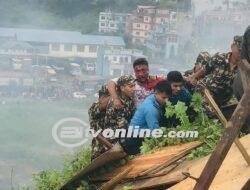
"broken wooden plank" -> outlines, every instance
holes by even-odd
[[[177,155],[173,157],[168,160],[167,160],[161,164],[154,166],[143,172],[138,175],[137,177],[140,177],[148,174],[152,172],[157,172],[173,163],[179,160],[188,154],[189,154],[191,150],[200,146],[202,145],[202,143],[198,143],[196,147],[193,147],[189,149],[184,150],[184,151]]]
[[[130,171],[126,177],[126,179],[129,179],[137,177],[143,172],[155,166],[160,166],[161,164],[166,162],[166,161],[171,159],[177,155],[182,154],[185,150],[185,153],[187,149],[189,152],[195,148],[201,145],[201,142],[197,141],[193,142],[180,145],[165,147],[159,149],[155,151],[151,154],[141,155],[136,157],[131,160],[128,161],[128,163],[118,168],[111,172],[109,172],[101,176],[91,176],[90,180],[93,181],[107,181],[111,179],[116,176],[123,171],[132,166],[133,170]]]
[[[127,175],[130,170],[131,172],[132,167],[128,168],[119,174],[114,178],[109,181],[101,186],[98,190],[109,190],[111,189],[117,184]]]
[[[127,156],[128,155],[124,152],[122,147],[117,142],[112,148],[95,159],[87,166],[81,171],[73,177],[60,188],[60,190],[70,190],[75,187],[76,187],[79,181],[85,176],[89,173],[104,165],[113,161],[118,160]]]
[[[248,87],[245,92],[237,107],[228,123],[227,122],[227,127],[224,132],[222,137],[213,153],[212,154],[199,178],[199,179],[194,188],[194,190],[207,190],[212,182],[219,169],[229,150],[233,142],[238,135],[241,128],[245,122],[247,117],[249,117],[250,109],[250,88]]]
[[[249,190],[250,188],[250,178],[246,183],[241,190]]]
[[[129,190],[138,190],[153,189],[166,188],[186,179],[186,176],[183,175],[181,171],[183,170],[179,170],[179,171],[174,172],[163,176],[146,179],[139,180],[126,182],[126,183],[119,184],[113,189],[116,190],[123,190],[125,185],[129,187]]]
[[[244,159],[235,144],[233,144],[218,172],[208,190],[232,190],[241,189],[250,177],[250,167],[244,161]],[[205,166],[210,156],[211,155],[204,157],[189,161],[185,161],[178,166],[178,168],[182,168],[183,170],[187,170],[193,177],[198,178]],[[170,188],[172,190],[193,190],[196,183],[196,181],[192,179],[188,178]],[[250,152],[250,134],[240,138],[240,140],[246,149],[249,154]]]
[[[214,100],[208,89],[205,89],[205,95],[206,97],[209,102],[209,103],[215,111],[217,116],[218,116],[219,119],[222,123],[224,127],[227,127],[227,121],[220,109]],[[236,137],[234,142],[240,151],[245,160],[248,164],[250,167],[250,157],[244,147],[241,143],[237,137]]]
[[[146,175],[136,178],[137,179],[145,179],[150,178],[157,177],[161,176],[166,175],[175,169],[179,164],[180,163],[174,163],[168,166],[169,167],[164,168],[161,170],[157,172],[149,173],[151,174]]]
[[[100,143],[104,145],[104,146],[108,148],[109,151],[112,147],[113,148],[114,145],[107,140],[107,139],[102,136],[103,135],[98,134],[96,138],[97,141],[98,139],[99,143]]]

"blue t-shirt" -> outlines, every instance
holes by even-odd
[[[131,121],[130,126],[134,128],[135,126],[139,126],[140,129],[151,129],[151,130],[159,128],[159,121],[162,114],[162,111],[163,105],[160,104],[156,99],[154,94],[153,94],[149,96],[144,100],[144,101],[139,107],[135,113]]]
[[[184,87],[182,87],[181,92],[180,90],[179,94],[176,95],[169,98],[169,101],[174,105],[176,105],[178,101],[184,102],[187,105],[189,105],[191,101],[192,97],[191,93]]]

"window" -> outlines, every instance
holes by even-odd
[[[114,27],[115,26],[114,23],[110,23],[110,27]]]
[[[140,24],[137,24],[136,27],[139,28],[140,28]]]
[[[105,26],[105,23],[102,23],[99,25],[104,26]]]
[[[146,15],[144,18],[145,23],[146,22],[150,21],[149,20],[149,19]]]
[[[60,49],[60,44],[52,44],[52,50],[55,51],[59,51]]]
[[[137,31],[135,34],[138,35],[140,35],[140,32]]]
[[[72,51],[72,45],[70,44],[65,44],[64,47],[64,51]]]
[[[141,42],[141,40],[137,38],[136,37],[135,42],[136,44],[140,44]]]
[[[93,53],[97,52],[97,46],[95,45],[90,45],[89,48],[89,52]]]
[[[117,57],[115,55],[113,58],[113,61],[117,61]]]
[[[101,16],[101,20],[105,20],[105,16]]]
[[[85,48],[84,45],[77,45],[77,51],[80,52],[84,52]]]
[[[127,64],[128,62],[128,57],[125,57],[124,60]]]

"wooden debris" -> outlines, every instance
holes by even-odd
[[[250,188],[250,179],[249,179],[241,190],[249,190]]]
[[[175,162],[182,157],[187,154],[192,150],[202,144],[202,143],[197,141],[195,142],[188,143],[181,145],[166,147],[164,147],[159,149],[153,153],[139,156],[131,160],[126,164],[125,165],[118,168],[111,172],[105,174],[101,176],[93,176],[89,179],[92,181],[107,181],[113,178],[123,171],[130,167],[133,167],[133,170],[132,170],[127,174],[126,179],[133,179],[140,176],[141,173],[146,171],[150,169],[151,168],[158,169],[158,168],[162,169]],[[143,174],[149,174],[149,173],[155,171],[153,170],[151,171]],[[161,167],[163,163],[165,167]]]
[[[132,167],[131,167],[129,168],[128,168],[124,171],[122,172],[118,175],[106,183],[101,186],[98,190],[109,190],[111,189],[123,179],[128,173],[129,172],[131,171]]]
[[[155,172],[155,171],[146,175],[136,178],[137,179],[145,179],[154,177],[158,177],[161,176],[166,175],[175,169],[179,164],[180,163],[174,163],[165,168],[157,172]]]
[[[114,190],[123,190],[124,188],[122,187],[127,186],[129,187],[129,190],[137,190],[152,189],[156,189],[160,188],[165,187],[165,188],[177,183],[187,178],[186,177],[186,176],[181,173],[183,172],[179,171],[177,171],[170,174],[158,177],[156,177],[148,179],[137,180],[131,183],[131,182],[120,184],[115,187]]]
[[[209,189],[210,190],[240,190],[246,183],[249,179],[250,175],[250,168],[247,164],[236,146],[233,144],[224,161],[214,179]],[[190,161],[186,161],[180,164],[177,168],[182,168],[190,173],[191,176],[198,178],[202,171],[210,156],[205,157]],[[196,183],[196,181],[192,179],[188,178],[183,181],[171,187],[171,190],[193,190]],[[245,146],[248,153],[250,153],[250,135],[246,135],[240,139],[241,143]]]
[[[231,118],[227,124],[227,127],[224,132],[222,137],[207,163],[195,187],[194,186],[194,190],[207,190],[212,182],[218,171],[230,148],[233,142],[238,135],[241,128],[245,122],[247,117],[249,117],[250,109],[250,87],[249,89],[248,87],[243,96],[236,109]]]
[[[95,159],[87,166],[81,171],[77,174],[70,180],[61,187],[60,190],[70,190],[76,186],[79,186],[77,185],[80,180],[89,173],[104,165],[113,161],[118,160],[127,156],[127,155],[123,150],[121,146],[117,143],[112,148]]]
[[[158,165],[154,166],[143,172],[138,175],[138,177],[146,175],[153,172],[157,172],[168,166],[173,163],[177,161],[185,156],[189,153],[190,153],[190,149],[187,149],[185,150],[179,154],[178,154],[175,156]]]
[[[215,110],[216,114],[222,123],[225,128],[227,125],[227,121],[223,114],[214,100],[210,93],[208,89],[205,89],[205,95],[213,109]],[[250,167],[250,157],[246,151],[244,147],[241,143],[237,137],[236,137],[234,142],[240,151],[245,160],[248,164]]]

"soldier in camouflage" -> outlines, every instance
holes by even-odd
[[[184,77],[186,86],[190,92],[193,92],[197,83],[197,81],[205,77],[205,75],[209,73],[211,69],[211,65],[210,64],[211,57],[209,53],[207,52],[200,52],[196,60],[194,68],[192,70],[188,71],[185,72]]]
[[[208,88],[217,104],[220,106],[224,105],[232,98],[233,92],[232,87],[232,83],[236,74],[237,70],[237,64],[240,53],[240,45],[242,41],[242,37],[236,36],[232,45],[231,46],[232,52],[226,53],[217,53],[211,58],[210,65],[206,66],[205,70],[205,74],[206,74],[205,78],[201,80],[198,84],[198,88],[203,87],[201,86]],[[207,68],[210,70],[206,70]]]
[[[97,102],[93,103],[88,112],[89,116],[90,128],[94,130],[94,131],[98,131],[100,129],[104,130],[104,121],[106,113],[106,108],[108,103],[110,99],[110,96],[107,86],[102,86],[100,90],[99,91],[99,98]],[[92,144],[92,154],[91,158],[92,160],[97,157],[101,154],[105,152],[107,149],[104,145],[100,144],[99,141],[94,138],[93,137]]]
[[[112,130],[119,129],[128,129],[129,124],[132,117],[135,111],[136,107],[134,98],[135,96],[135,78],[131,75],[124,75],[119,78],[117,82],[117,94],[119,98],[123,105],[121,109],[116,109],[114,106],[114,101],[112,98],[109,102],[106,110],[105,123],[105,128],[114,129]],[[109,139],[108,139],[111,143],[115,144],[118,140],[120,140],[113,137]]]

